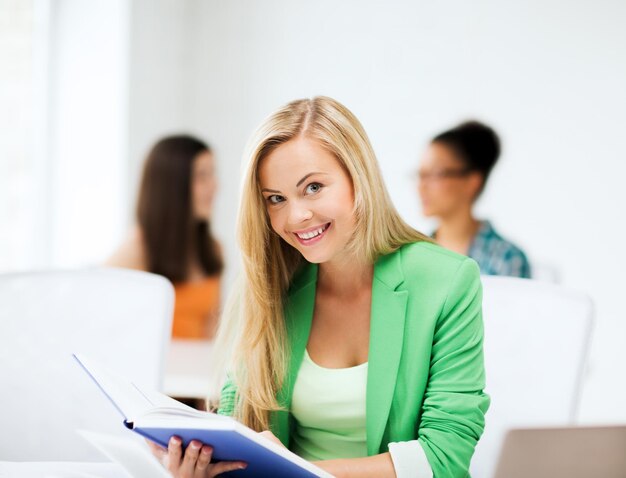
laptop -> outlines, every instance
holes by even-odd
[[[575,427],[565,428],[519,429],[510,430],[504,440],[494,478],[626,478],[626,426],[605,426],[603,427]]]

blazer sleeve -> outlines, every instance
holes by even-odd
[[[220,415],[233,416],[234,412],[236,396],[236,387],[233,381],[229,377],[222,388],[220,396],[219,408],[217,413]]]
[[[482,293],[478,265],[468,257],[462,262],[451,283],[434,331],[429,377],[424,400],[418,434],[418,439],[431,466],[434,478],[467,477],[470,463],[475,447],[484,430],[485,416],[491,399],[483,392],[485,384],[483,348]]]

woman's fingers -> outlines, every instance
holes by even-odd
[[[209,446],[205,445],[201,449],[197,460],[196,467],[196,474],[200,477],[205,477],[204,473],[207,469],[210,463],[213,449]]]
[[[185,451],[183,459],[180,467],[178,476],[183,477],[193,477],[195,473],[196,464],[199,457],[200,451],[202,447],[202,443],[196,440],[192,440],[187,447]]]
[[[213,450],[211,446],[204,445],[197,440],[192,440],[183,452],[182,441],[179,437],[173,436],[168,443],[167,456],[167,469],[177,478],[211,478],[227,472],[247,468],[246,462],[220,462],[211,464]],[[159,448],[163,454],[164,449],[155,445],[149,445],[157,454]]]
[[[169,471],[173,472],[177,471],[180,466],[181,462],[182,452],[182,441],[179,437],[173,436],[169,439],[168,448],[168,455],[167,466]]]
[[[219,462],[211,466],[209,474],[207,476],[211,478],[215,477],[223,473],[236,470],[245,469],[248,465],[244,462]]]

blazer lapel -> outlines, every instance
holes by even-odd
[[[403,343],[405,318],[408,295],[406,290],[395,290],[403,281],[400,251],[381,257],[375,266],[372,288],[372,300],[370,324],[370,342],[369,347],[366,410],[367,446],[368,456],[379,453],[393,398]]]

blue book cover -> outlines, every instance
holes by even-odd
[[[183,446],[187,446],[191,440],[197,440],[213,447],[213,461],[245,461],[248,465],[246,469],[228,472],[226,476],[241,477],[310,478],[314,477],[333,478],[330,474],[298,456],[287,449],[265,438],[231,418],[196,410],[158,392],[142,390],[133,383],[105,369],[84,356],[74,355],[75,359],[122,415],[127,428],[166,448],[171,435],[179,436],[183,441]]]

